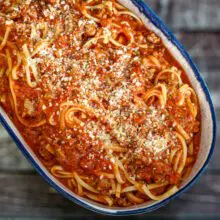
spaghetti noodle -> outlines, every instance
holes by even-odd
[[[79,0],[71,1],[66,0],[58,1],[51,0],[27,1],[18,1],[11,0],[0,2],[0,103],[32,149],[51,173],[55,177],[71,190],[81,196],[109,206],[130,206],[143,203],[151,200],[161,200],[171,195],[177,191],[183,179],[189,175],[196,158],[199,149],[200,129],[200,114],[197,96],[190,84],[186,74],[162,43],[160,38],[151,31],[147,29],[138,17],[114,0],[91,0],[83,1]]]

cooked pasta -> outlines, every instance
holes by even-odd
[[[199,149],[200,131],[200,112],[198,98],[188,79],[186,74],[178,63],[178,57],[172,57],[160,38],[143,24],[140,18],[128,10],[115,0],[51,0],[25,1],[9,0],[0,2],[0,104],[33,150],[53,176],[75,193],[83,197],[108,206],[125,207],[152,201],[163,200],[177,191],[183,179],[188,177],[195,161]]]

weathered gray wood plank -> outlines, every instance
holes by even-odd
[[[0,139],[0,171],[4,172],[13,171],[17,171],[15,172],[22,171],[29,171],[33,170],[32,166],[30,165],[18,149],[14,142],[13,142],[4,129],[0,126],[0,134],[1,132]]]
[[[193,32],[176,32],[175,34],[176,36],[184,46],[195,61],[197,65],[202,72],[204,72],[208,73],[213,70],[219,70],[220,66],[219,57],[220,59],[220,31],[219,33],[215,33]]]
[[[160,0],[144,0],[165,22],[172,30],[201,30],[207,31],[216,30],[220,30],[220,1],[218,0]]]
[[[95,214],[80,207],[74,204],[61,196],[60,194],[52,192],[48,184],[43,181],[41,177],[34,175],[12,175],[0,174],[0,212],[1,216],[8,215],[10,212],[10,216],[29,216],[48,217],[46,216],[55,217],[81,216],[80,215],[86,216],[95,215]],[[194,187],[178,199],[172,202],[167,206],[151,214],[154,216],[164,216],[162,215],[175,216],[178,212],[178,216],[185,215],[199,214],[200,213],[206,215],[211,214],[214,212],[220,214],[219,204],[220,206],[220,175],[209,175],[207,172],[207,175],[203,176]]]

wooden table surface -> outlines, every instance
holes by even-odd
[[[76,205],[64,198],[53,190],[49,186],[35,171],[20,152],[10,138],[4,129],[0,126],[0,218],[10,217],[25,218],[35,217],[39,219],[45,218],[60,219],[67,217],[71,217],[75,219],[93,219],[98,218],[103,219],[103,216],[98,215]],[[161,17],[187,49],[197,64],[211,91],[216,111],[218,126],[220,123],[220,102],[219,98],[220,92],[220,0],[145,0]],[[220,218],[220,131],[218,131],[216,149],[210,165],[204,174],[196,184],[186,193],[165,207],[150,214],[145,214],[134,219],[151,217],[160,218],[177,218],[183,219],[191,217],[205,218],[212,217]]]

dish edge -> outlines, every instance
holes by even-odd
[[[143,0],[130,0],[138,9],[142,14],[148,18],[150,22],[160,30],[165,36],[180,52],[192,69],[194,74],[204,93],[209,106],[212,118],[213,132],[211,147],[209,153],[205,162],[202,167],[192,180],[183,188],[171,196],[166,199],[162,201],[144,208],[140,208],[136,210],[125,210],[127,211],[108,209],[110,211],[104,210],[100,207],[96,208],[86,202],[81,201],[68,193],[55,183],[51,179],[40,166],[33,158],[21,141],[17,136],[13,130],[6,121],[0,112],[0,121],[3,126],[7,131],[16,144],[23,154],[30,162],[39,174],[54,188],[60,193],[67,198],[74,202],[83,207],[101,214],[119,216],[140,214],[153,211],[163,206],[164,206],[172,200],[179,196],[190,188],[199,178],[205,170],[213,154],[215,146],[216,138],[217,127],[216,122],[216,117],[214,108],[210,93],[206,83],[200,73],[189,54],[186,51],[182,44],[178,41],[174,35],[164,23]]]

